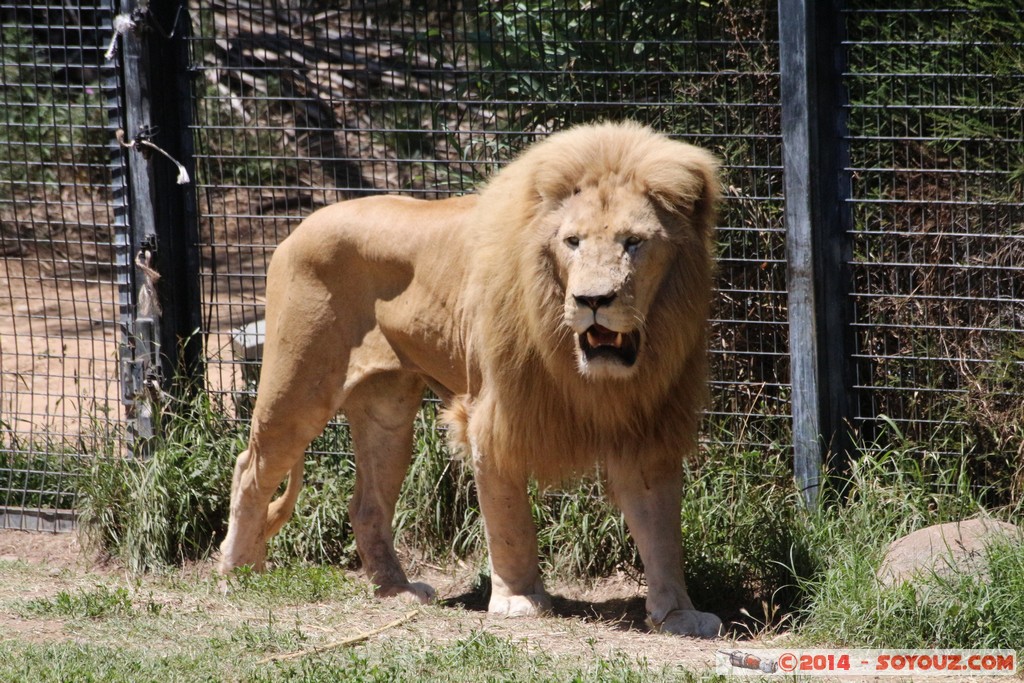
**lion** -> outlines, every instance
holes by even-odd
[[[434,588],[408,580],[394,548],[392,526],[396,502],[411,459],[414,419],[427,387],[444,402],[451,435],[471,462],[479,497],[491,572],[490,613],[509,616],[545,614],[552,604],[539,571],[537,538],[528,498],[529,479],[551,486],[595,473],[604,479],[610,500],[621,510],[642,559],[648,587],[647,620],[653,630],[712,638],[720,632],[720,618],[695,609],[684,583],[680,517],[684,459],[695,452],[699,418],[707,396],[707,326],[713,275],[712,241],[718,195],[717,162],[710,153],[628,122],[586,125],[548,136],[497,173],[478,194],[435,201],[381,195],[344,201],[313,212],[278,246],[268,269],[264,356],[248,444],[234,468],[228,530],[221,547],[220,572],[265,565],[266,542],[291,517],[301,484],[305,449],[339,410],[348,418],[355,452],[356,480],[349,511],[360,560],[378,596],[431,601]],[[287,475],[286,492],[271,501]]]

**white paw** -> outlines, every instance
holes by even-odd
[[[436,595],[435,589],[428,584],[420,582],[410,582],[412,583],[401,584],[385,587],[379,587],[374,591],[377,598],[397,598],[405,602],[411,603],[428,604],[432,602]]]
[[[679,635],[694,636],[704,638],[714,638],[722,634],[722,621],[714,614],[692,610],[684,610],[680,609],[671,611],[662,622],[657,624],[648,618],[648,625],[654,631]]]
[[[527,617],[540,616],[551,611],[551,598],[546,592],[537,594],[505,596],[493,595],[490,599],[488,612],[493,615],[512,617]]]

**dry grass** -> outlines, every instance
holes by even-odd
[[[264,575],[239,577],[224,595],[207,562],[164,573],[130,577],[117,565],[94,565],[81,555],[72,536],[42,536],[0,530],[0,652],[29,660],[48,652],[36,665],[56,662],[73,651],[102,652],[148,671],[159,661],[194,660],[167,680],[188,680],[206,673],[225,679],[259,680],[286,667],[339,670],[354,655],[411,671],[445,664],[423,660],[424,653],[457,653],[482,645],[491,654],[508,650],[510,671],[493,670],[492,675],[531,679],[533,669],[589,680],[668,680],[713,667],[715,650],[729,643],[650,634],[635,628],[635,610],[642,607],[639,585],[619,578],[583,585],[556,585],[563,597],[555,601],[556,616],[534,619],[493,619],[481,611],[474,585],[476,571],[470,566],[441,571],[420,565],[422,579],[435,582],[442,604],[425,607],[412,619],[408,603],[375,600],[362,577],[330,568],[283,569]],[[336,647],[340,640],[388,627],[351,647]],[[481,672],[491,666],[482,655],[472,664]],[[269,661],[281,654],[304,653],[285,662]],[[12,663],[6,671],[0,664],[0,679],[16,670]],[[36,680],[47,680],[48,670],[38,669]],[[84,659],[82,673],[97,665]],[[116,667],[109,672],[114,680],[120,680]],[[90,617],[79,608],[88,603]]]

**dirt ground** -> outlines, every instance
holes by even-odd
[[[468,631],[483,629],[499,638],[515,638],[555,656],[591,651],[606,656],[622,655],[645,660],[652,666],[681,666],[696,672],[715,669],[715,651],[734,649],[738,643],[730,639],[707,640],[646,633],[639,624],[644,610],[640,587],[625,578],[613,578],[588,586],[555,585],[555,616],[525,619],[501,619],[488,617],[478,598],[471,597],[472,571],[468,568],[448,570],[420,565],[418,579],[434,583],[443,607],[433,608],[401,626],[405,633],[442,644],[465,636]],[[50,534],[0,530],[0,562],[21,562],[29,568],[14,575],[22,581],[5,581],[0,587],[0,632],[3,637],[45,642],[71,638],[59,621],[27,620],[4,606],[11,601],[54,596],[60,591],[126,580],[125,571],[115,564],[99,564],[84,552],[75,534]],[[367,600],[352,606],[362,613],[352,615],[353,633],[365,632],[368,624],[384,624],[409,607],[392,601]],[[136,591],[161,598],[157,578],[135,577]],[[209,563],[180,570],[189,577],[210,577],[213,569]],[[237,610],[226,609],[215,619],[238,620]],[[309,605],[308,610],[323,609],[323,605]],[[316,623],[308,614],[303,623]],[[172,602],[184,599],[179,596],[166,599]],[[750,647],[754,643],[746,641],[741,646]],[[349,634],[332,634],[335,639]]]
[[[787,634],[763,634],[751,638],[734,636],[708,640],[648,633],[642,628],[643,594],[636,582],[618,576],[588,585],[553,584],[554,615],[541,618],[491,618],[472,584],[476,570],[471,567],[440,568],[419,564],[412,570],[413,578],[434,584],[440,604],[412,612],[406,602],[372,599],[368,590],[359,589],[314,603],[291,604],[274,609],[278,623],[294,623],[306,642],[302,654],[331,649],[352,638],[370,647],[373,640],[402,639],[413,647],[444,646],[481,631],[528,651],[578,659],[590,655],[645,663],[653,670],[684,670],[704,678],[715,672],[716,653],[802,647]],[[52,599],[59,593],[128,587],[133,599],[183,614],[203,614],[199,631],[225,631],[250,623],[266,622],[268,611],[262,604],[247,604],[229,600],[218,590],[210,561],[180,569],[171,576],[132,576],[116,563],[99,563],[83,549],[76,534],[49,534],[0,529],[0,640],[37,644],[63,643],[123,645],[124,634],[115,631],[104,638],[102,629],[84,632],[62,618],[27,617],[18,606],[37,598]],[[182,647],[178,638],[156,632],[146,646],[162,653]],[[932,675],[923,680],[975,683],[989,678],[965,675],[953,677]],[[878,680],[896,681],[912,679],[889,675]],[[353,574],[349,576],[358,588],[363,579]],[[808,680],[852,680],[817,676]],[[1022,680],[1022,674],[1001,680]]]
[[[82,432],[93,428],[87,422],[93,416],[119,417],[120,408],[116,361],[117,337],[117,293],[114,285],[83,277],[74,278],[45,271],[37,261],[18,258],[0,258],[0,292],[8,293],[0,301],[0,367],[3,377],[0,387],[0,420],[16,432],[43,440],[74,442]]]

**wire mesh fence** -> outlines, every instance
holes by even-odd
[[[713,395],[704,430],[705,447],[785,452],[793,446],[780,91],[779,11],[772,0],[599,3],[578,0],[346,3],[222,0],[188,5],[190,65],[199,231],[199,273],[207,388],[243,419],[255,391],[266,267],[274,248],[314,208],[348,198],[389,191],[430,198],[469,192],[531,141],[577,122],[632,118],[715,152],[722,160],[725,192],[718,236],[718,295],[711,342]],[[847,134],[852,182],[853,428],[866,448],[897,440],[951,456],[967,455],[989,483],[1020,492],[1024,444],[1024,28],[1020,0],[981,0],[969,4],[878,0],[843,11]],[[75,475],[92,454],[121,451],[127,413],[119,401],[116,354],[128,276],[119,257],[119,166],[107,109],[119,94],[112,63],[105,59],[114,13],[108,6],[43,2],[3,5],[1,105],[7,124],[0,133],[0,245],[5,289],[0,311],[0,501],[6,526],[38,525],[44,511],[74,507]],[[345,448],[344,430],[317,442],[322,450]]]
[[[985,473],[984,481],[1006,491],[1024,463],[1024,147],[1024,25],[1019,1],[971,4],[919,2],[852,10],[847,12],[849,73],[851,170],[854,178],[856,383],[864,441],[873,442],[888,418],[906,440],[942,454],[967,454]]]
[[[192,52],[200,78],[196,129],[203,210],[204,300],[209,338],[211,388],[237,394],[252,389],[252,373],[238,366],[249,338],[237,330],[261,319],[265,268],[274,247],[312,208],[343,199],[381,191],[437,198],[469,191],[532,140],[573,123],[631,117],[716,152],[726,163],[727,192],[720,232],[720,299],[714,327],[714,406],[709,416],[708,440],[754,448],[787,448],[788,389],[776,27],[774,3],[727,3],[714,8],[695,3],[638,2],[627,5],[590,5],[569,0],[523,5],[484,2],[432,7],[410,2],[320,10],[282,3],[221,2],[199,9]]]
[[[69,528],[76,492],[76,479],[88,465],[88,456],[117,449],[122,416],[116,362],[120,308],[115,259],[113,176],[108,104],[117,89],[103,55],[110,37],[111,12],[100,3],[60,4],[0,5],[3,26],[0,38],[0,101],[4,122],[0,134],[0,340],[0,526],[31,529]]]

